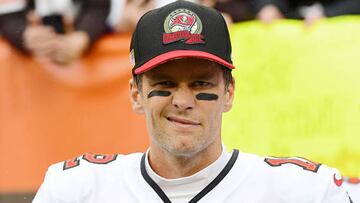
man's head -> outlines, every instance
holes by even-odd
[[[222,113],[230,110],[233,101],[234,85],[230,70],[234,68],[231,59],[231,47],[228,31],[225,22],[220,13],[212,9],[206,8],[186,1],[178,1],[163,7],[149,12],[141,18],[133,35],[130,50],[131,57],[134,63],[133,72],[133,78],[130,82],[131,88],[131,96],[133,108],[137,113],[145,114],[148,130],[151,137],[151,146],[171,153],[178,156],[191,156],[205,149],[211,145],[221,145],[220,133]]]

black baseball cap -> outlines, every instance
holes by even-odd
[[[214,9],[210,8],[186,1],[180,0],[169,4],[163,7],[149,11],[141,17],[132,36],[130,47],[130,56],[133,67],[133,74],[140,74],[168,61],[181,58],[200,58],[210,60],[230,69],[234,69],[231,58],[231,44],[228,29],[224,19],[220,13]]]

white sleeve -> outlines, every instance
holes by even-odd
[[[0,3],[0,15],[5,14],[21,11],[25,9],[26,7],[26,1],[24,0],[15,0],[11,1],[5,1]]]
[[[51,197],[50,190],[50,180],[49,180],[51,175],[50,174],[49,170],[48,170],[45,176],[45,178],[39,189],[36,194],[35,198],[33,199],[32,203],[59,203]]]
[[[360,178],[355,178],[353,179],[357,182],[349,182],[349,178],[348,177],[344,183],[344,186],[346,190],[351,198],[353,202],[354,203],[360,203]]]
[[[90,202],[91,194],[91,189],[96,186],[95,181],[94,175],[90,167],[87,167],[88,164],[84,162],[81,167],[77,167],[67,170],[63,170],[64,161],[50,166],[47,172],[44,180],[33,201],[33,203],[77,203]]]
[[[126,2],[126,0],[111,0],[111,5],[109,14],[106,21],[107,24],[110,28],[115,29],[117,25],[121,22],[123,13],[127,11],[124,11],[125,6]]]
[[[329,179],[327,189],[325,194],[324,195],[322,202],[327,203],[354,203],[349,196],[345,188],[343,183],[343,179],[339,173],[336,169],[333,169],[333,174],[331,178],[329,175]]]

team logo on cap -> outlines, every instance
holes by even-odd
[[[204,36],[200,34],[202,31],[202,23],[199,17],[193,12],[187,9],[181,8],[183,9],[178,9],[170,13],[166,18],[164,24],[164,29],[166,33],[163,34],[163,44],[167,44],[179,41],[183,41],[187,44],[198,44],[205,43]]]

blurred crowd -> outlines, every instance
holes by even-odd
[[[3,37],[8,40],[11,44],[24,53],[37,57],[48,59],[57,63],[66,64],[70,63],[80,57],[89,50],[96,40],[108,32],[131,32],[136,24],[141,15],[151,9],[165,5],[174,0],[0,0],[0,31]],[[322,18],[350,14],[360,14],[360,0],[354,0],[234,0],[191,0],[194,2],[214,8],[222,12],[228,24],[257,19],[265,23],[271,23],[276,20],[285,18],[298,19],[303,19],[306,25],[310,25]]]

